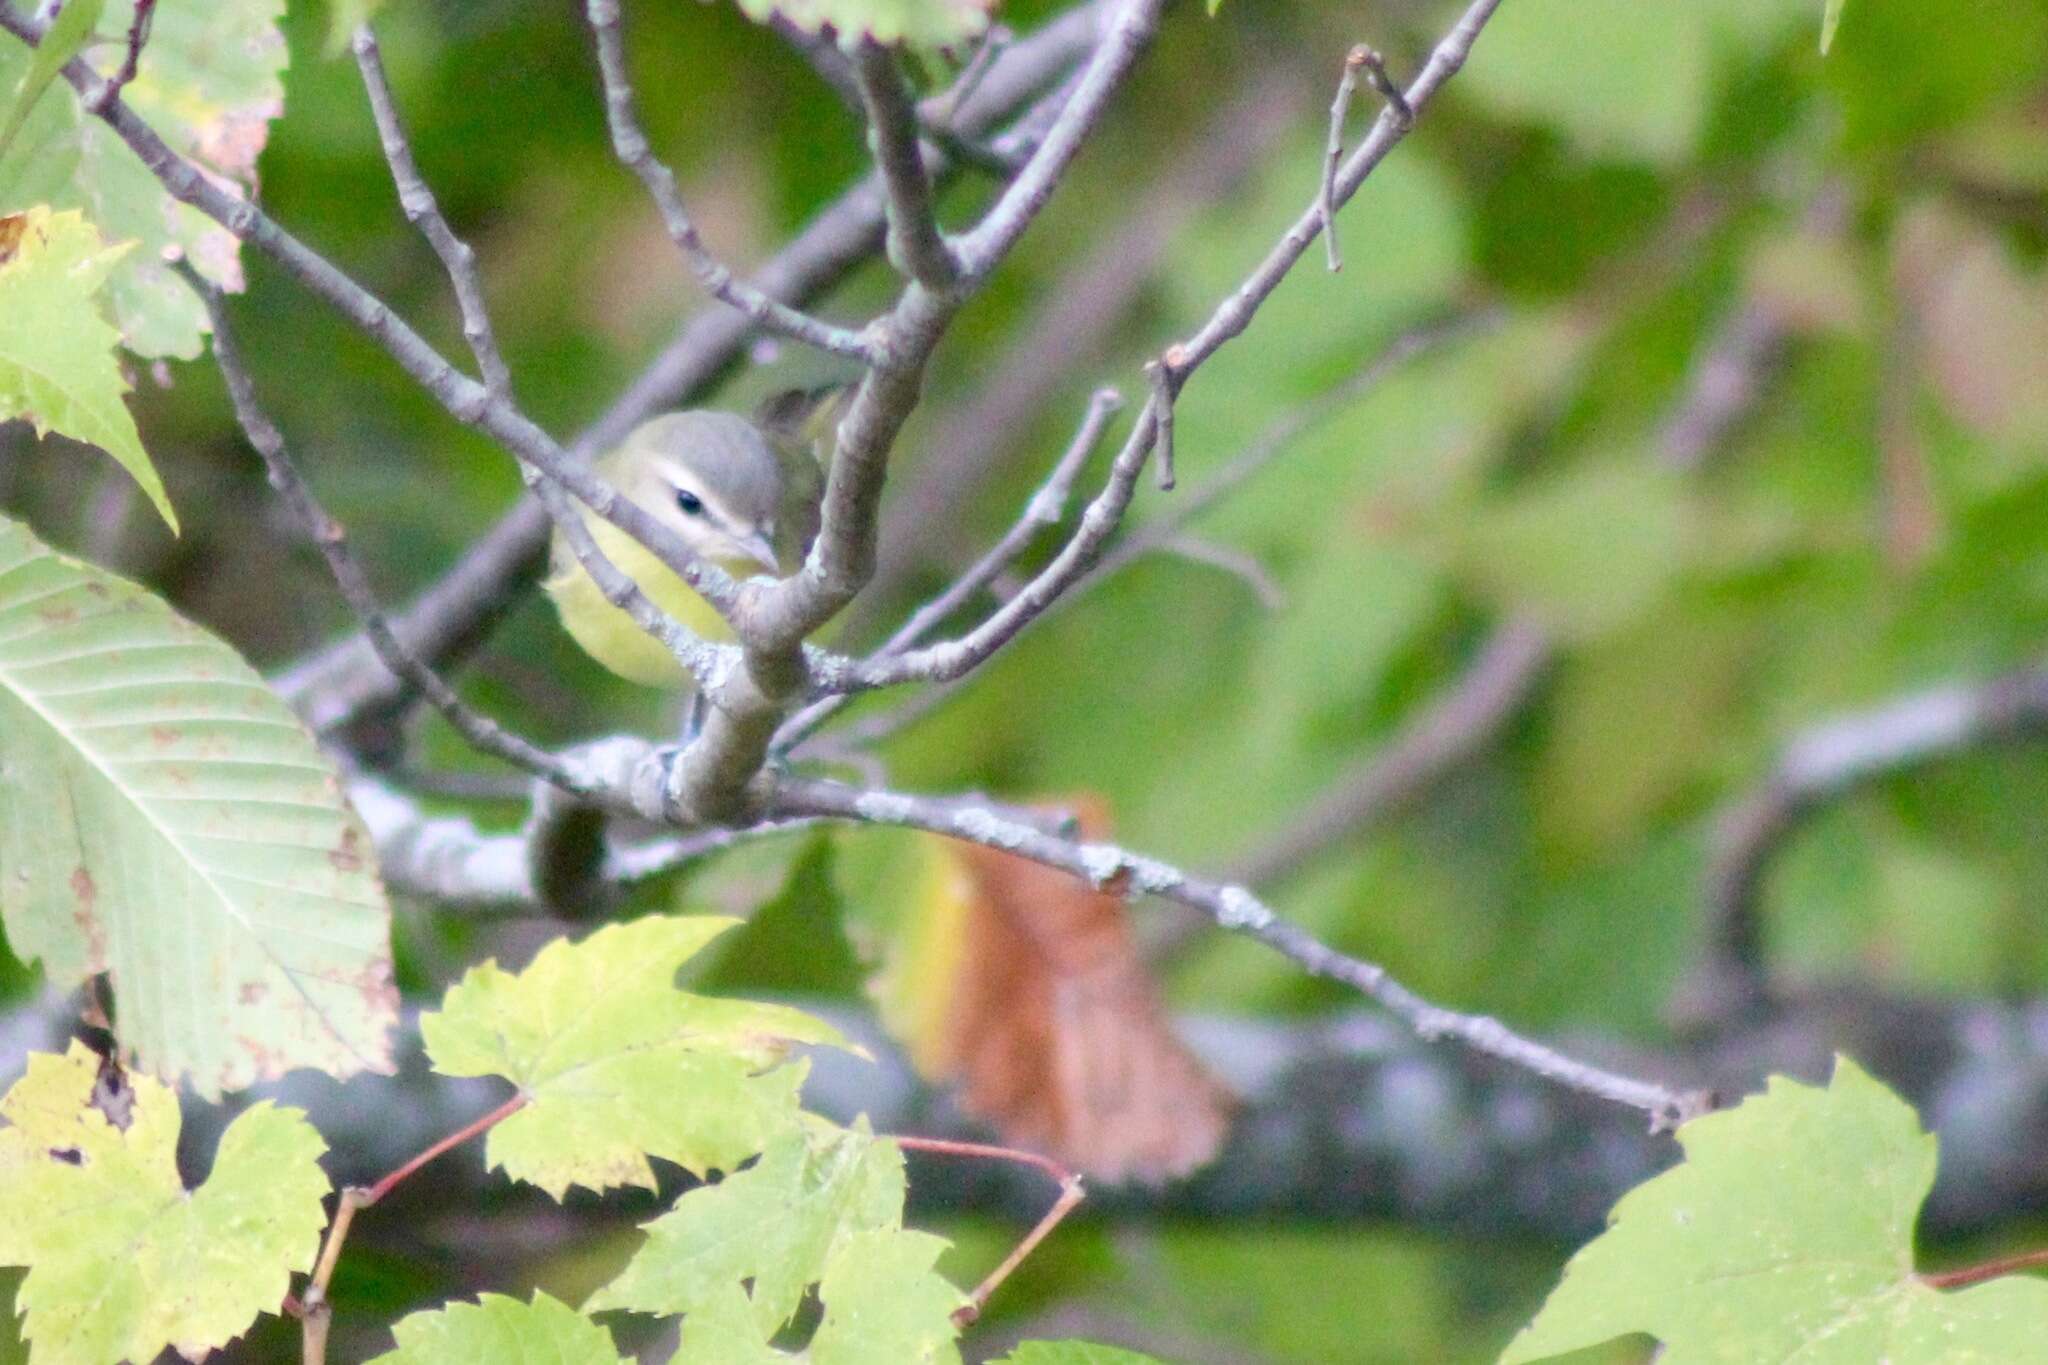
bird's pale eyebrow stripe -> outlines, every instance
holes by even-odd
[[[699,480],[674,465],[664,462],[656,468],[659,475],[673,492],[688,491],[697,496],[702,506],[704,516],[715,523],[726,526],[730,525],[732,519],[719,500],[706,489]]]

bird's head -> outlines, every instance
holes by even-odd
[[[776,551],[777,518],[782,509],[783,477],[780,464],[762,431],[742,416],[714,410],[666,414],[639,427],[607,461],[607,471],[622,492],[674,531],[698,554],[740,574],[784,572]]]

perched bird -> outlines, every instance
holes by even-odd
[[[703,557],[737,578],[790,574],[800,565],[818,528],[818,509],[844,389],[781,392],[764,402],[751,419],[732,412],[694,410],[661,415],[636,428],[618,448],[595,461],[594,471]],[[550,573],[544,584],[571,636],[597,661],[626,679],[652,687],[681,688],[688,677],[666,647],[635,625],[628,614],[608,601],[557,528],[551,545]],[[705,638],[724,639],[731,634],[716,611],[678,575],[626,533],[585,509],[585,523],[607,559],[636,584],[659,609]]]

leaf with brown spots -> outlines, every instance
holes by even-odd
[[[176,1155],[181,1115],[174,1093],[147,1077],[122,1077],[110,1088],[108,1069],[91,1050],[75,1040],[66,1055],[31,1054],[25,1075],[0,1100],[0,1264],[28,1267],[15,1300],[37,1365],[93,1365],[120,1360],[154,1361],[167,1346],[196,1361],[246,1330],[260,1312],[276,1312],[294,1271],[308,1271],[318,1247],[329,1183],[317,1162],[325,1145],[299,1112],[260,1102],[238,1116],[223,1132],[206,1182],[188,1191],[179,1179]]]
[[[53,985],[67,989],[100,972],[112,978],[116,1036],[144,1069],[210,1096],[305,1066],[340,1075],[389,1068],[388,1032],[397,1017],[388,944],[389,912],[361,824],[342,799],[334,772],[297,720],[230,649],[139,588],[46,549],[25,528],[0,518],[0,922],[16,955],[41,961]]]
[[[180,258],[229,291],[243,287],[238,242],[227,230],[192,207],[176,202],[115,132],[84,110],[70,88],[59,85],[28,108],[14,144],[0,160],[0,211],[22,210],[37,202],[82,211],[109,239],[138,243],[115,267],[109,291],[114,319],[128,348],[144,356],[198,357],[206,330],[204,307],[171,267]],[[208,4],[159,4],[153,14],[146,56],[121,98],[180,155],[196,164],[214,185],[230,192],[251,190],[270,122],[282,109],[286,46],[278,25],[284,0],[218,0]],[[14,90],[32,65],[34,49],[0,37],[0,91]],[[97,30],[105,35],[125,35],[134,19],[134,0],[108,0]],[[89,43],[82,55],[105,75],[126,56],[125,43]]]
[[[1006,852],[927,836],[914,836],[918,869],[906,866],[890,879],[913,907],[888,971],[878,985],[891,1026],[906,1036],[914,1060],[930,1078],[957,1084],[961,1106],[992,1125],[1008,1143],[1046,1153],[1101,1179],[1156,1181],[1185,1173],[1213,1157],[1227,1130],[1232,1100],[1173,1033],[1133,941],[1124,902],[1067,874]],[[1088,808],[1081,822],[1093,838],[1106,822],[1099,807]]]

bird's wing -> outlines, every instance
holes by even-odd
[[[754,420],[767,436],[781,466],[783,482],[782,510],[778,518],[777,553],[788,572],[801,563],[819,529],[819,510],[827,474],[836,446],[837,429],[851,395],[851,386],[841,384],[817,388],[785,390],[769,396],[755,409]]]

